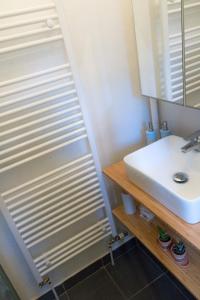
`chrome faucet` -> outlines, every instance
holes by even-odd
[[[186,138],[184,139],[187,141],[189,141],[186,145],[181,148],[181,151],[185,153],[190,152],[188,151],[194,150],[198,152],[200,152],[200,130],[199,130],[197,131],[196,131],[192,134]]]

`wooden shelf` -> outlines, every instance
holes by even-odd
[[[155,214],[157,217],[165,223],[172,229],[181,237],[198,250],[200,250],[200,223],[192,225],[187,223],[181,219],[171,212],[165,207],[152,197],[131,182],[129,180],[126,174],[125,167],[123,162],[120,162],[105,168],[103,172],[109,178],[124,190],[135,198],[138,202],[142,204]],[[200,286],[200,280],[199,283]]]
[[[191,292],[198,299],[200,299],[200,257],[199,253],[193,249],[187,246],[187,250],[189,255],[189,265],[185,267],[182,267],[176,264],[171,255],[168,251],[162,250],[157,241],[158,232],[155,224],[149,223],[141,218],[137,213],[133,215],[128,215],[124,213],[122,206],[114,209],[113,213],[121,223],[123,223],[128,229],[131,232],[159,259],[168,270],[172,272]]]

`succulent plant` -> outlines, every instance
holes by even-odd
[[[186,249],[186,248],[184,244],[182,241],[180,241],[176,242],[173,246],[173,252],[177,255],[183,255],[185,253]]]
[[[171,238],[169,234],[162,228],[158,226],[159,236],[160,241],[164,242],[168,242]]]

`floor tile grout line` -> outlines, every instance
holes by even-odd
[[[135,245],[130,248],[130,249],[116,257],[115,259],[114,257],[114,262],[117,261],[119,261],[117,260],[131,251],[138,246],[136,245]],[[106,264],[103,266],[107,266],[112,263],[110,262]],[[115,251],[114,249],[113,253]]]
[[[173,278],[169,278],[171,277],[167,275],[169,274],[166,274],[168,279],[169,279],[171,283],[175,286],[184,297],[186,300],[188,300],[188,298],[181,289],[172,279]]]
[[[87,279],[91,277],[99,271],[99,270],[104,269],[104,268],[103,264],[99,269],[89,275],[80,281],[79,281],[70,288],[69,289],[65,289],[65,290],[68,294],[68,291],[75,287],[76,286],[87,280]]]
[[[66,289],[64,283],[62,284],[64,287],[64,291],[66,292],[75,286],[79,284],[87,279],[97,272],[101,269],[102,269],[106,266],[110,265],[112,263],[110,262],[106,264],[103,264],[103,257],[99,260],[102,260],[102,266],[98,269],[89,275],[84,278],[80,281],[79,281],[70,288],[68,289]],[[136,247],[137,247],[137,245],[133,245],[130,249],[120,255],[116,258],[113,260],[116,261],[124,255],[126,254],[132,250]],[[109,253],[108,254],[109,256]]]
[[[165,273],[163,273],[161,274],[153,280],[145,285],[145,286],[129,297],[128,300],[130,300],[134,299],[135,296],[139,294],[144,290],[160,279],[164,276],[165,276]]]
[[[65,300],[70,300],[70,298],[67,292],[65,290],[65,292],[61,294],[58,296],[60,300],[60,296],[61,297],[64,295],[68,296],[67,297],[67,299]]]
[[[66,290],[67,298],[67,300],[70,300],[70,296]]]
[[[118,288],[122,294],[123,296],[124,294],[125,299],[130,299],[139,293],[144,289],[149,286],[156,281],[166,274],[166,271],[163,271],[160,267],[161,271],[161,274],[155,278],[147,284],[141,289],[134,294],[129,297],[126,297],[123,292],[115,281],[111,274],[109,272],[106,268],[106,267],[108,264],[105,266],[105,269],[107,273],[112,280]],[[144,249],[142,249],[143,248],[138,245],[140,244],[137,244],[125,253],[118,257],[117,257],[116,261],[117,260],[124,255],[128,254],[129,252],[135,248],[140,249],[148,259],[150,259],[153,264],[157,266],[157,264],[150,255],[147,254]]]
[[[128,299],[124,293],[115,281],[112,276],[106,268],[104,267],[106,273],[116,287],[124,299],[125,300],[127,300]]]
[[[169,279],[173,284],[179,291],[184,297],[186,300],[188,300],[188,298],[184,293],[178,286],[178,285],[175,284],[172,279],[168,276],[167,276]],[[139,244],[138,242],[137,247],[138,247],[143,251],[146,256],[150,257],[152,261],[153,261],[153,260]],[[163,271],[162,274],[166,274],[167,275],[169,271],[166,269],[166,271]]]
[[[154,260],[151,256],[147,253],[146,252],[143,248],[138,245],[139,249],[141,249],[146,256],[151,259],[152,262],[156,265],[158,265],[161,270],[162,274],[166,274],[168,271],[163,264],[159,262],[159,259],[158,261],[163,267],[164,268],[166,269],[164,270],[162,270],[158,263],[155,261]],[[148,248],[147,250],[149,251]]]

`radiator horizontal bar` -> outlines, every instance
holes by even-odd
[[[0,169],[0,173],[2,173],[14,168],[25,163],[49,153],[50,153],[63,147],[71,144],[81,140],[87,138],[87,134],[84,134],[68,141],[62,143],[49,149],[42,151],[39,153],[31,156],[27,158],[22,160],[15,163],[13,163],[7,166]]]
[[[178,97],[173,97],[173,101],[175,102],[181,100],[183,100],[183,95]]]
[[[181,81],[180,83],[172,84],[172,90],[175,90],[179,88],[179,89],[183,89],[183,84]]]
[[[61,108],[61,107],[66,105],[66,100],[52,105],[48,105],[48,106],[39,110],[28,113],[24,115],[18,116],[20,117],[13,118],[3,122],[1,122],[0,127],[2,127],[8,125],[12,125],[10,124],[15,123],[31,117],[36,116],[39,114],[43,113],[56,108]],[[67,109],[69,113],[70,112],[79,109],[80,109],[80,105],[76,105],[78,106],[74,106]],[[76,98],[72,98],[71,100],[77,101],[78,98],[74,97]],[[61,97],[63,97],[62,95]]]
[[[18,9],[11,11],[5,12],[0,14],[0,19],[5,18],[17,16],[21,15],[26,14],[32,13],[39,12],[50,9],[55,9],[55,4],[46,4],[48,5],[43,5],[32,7],[27,8],[23,9]]]
[[[26,86],[26,85],[22,87],[11,90],[9,88],[9,91],[2,93],[0,93],[0,97],[6,97],[11,95],[14,94],[20,93],[30,89],[36,88],[43,85],[55,82],[63,79],[67,79],[68,77],[72,76],[72,73],[70,72],[68,72],[61,75],[57,75],[53,77],[47,79],[41,80],[35,83],[30,84]],[[73,83],[75,82],[73,81],[72,81]]]
[[[40,123],[49,120],[67,113],[68,111],[68,109],[62,109],[62,110],[46,116],[41,118],[37,118],[36,120],[29,122],[26,123],[19,126],[16,126],[12,128],[2,132],[0,132],[0,137],[11,134],[17,131],[24,130],[22,129],[27,129],[27,127],[28,127],[39,124]],[[69,116],[68,119],[68,121],[73,120],[73,119],[82,117],[82,113],[81,112],[79,113],[74,113],[74,114]],[[5,140],[5,143],[9,142],[12,140],[17,140],[20,135],[15,135],[17,136]],[[79,98],[74,98],[74,101],[77,101],[78,99]],[[28,135],[28,132],[27,133]]]
[[[87,243],[87,245],[81,249],[78,250],[68,257],[67,257],[58,263],[56,264],[52,267],[50,267],[45,271],[41,273],[41,276],[43,276],[59,266],[64,263],[71,259],[85,250],[89,248],[94,245],[100,241],[104,239],[108,236],[112,234],[110,230],[107,234],[105,234],[89,243]]]
[[[63,84],[58,84],[57,86],[41,90],[42,91],[31,93],[33,94],[28,95],[18,98],[14,99],[16,100],[11,100],[3,102],[0,103],[0,107],[2,107],[13,104],[17,104],[17,103],[25,101],[29,99],[35,98],[43,95],[47,93],[54,92],[60,89],[67,87],[69,84],[65,83],[61,83]],[[70,94],[76,93],[76,89],[73,89],[67,92]],[[58,95],[57,95],[47,98],[50,99],[53,97],[54,97],[53,100],[56,96],[60,96]],[[75,82],[71,81],[70,84],[70,85],[74,83]],[[65,93],[67,93],[66,91]],[[44,103],[43,101],[42,103]],[[1,115],[3,115],[2,113]],[[63,93],[64,95],[64,92]]]
[[[110,232],[110,228],[108,224],[105,228],[105,233],[101,227],[95,229],[87,234],[85,234],[80,238],[71,243],[71,245],[69,245],[63,249],[59,250],[57,256],[55,252],[55,254],[49,257],[48,255],[46,258],[46,262],[47,260],[50,262],[50,266],[52,266],[59,261],[68,256],[72,253],[81,248],[91,241],[95,239],[97,237],[104,235],[107,232]],[[41,272],[47,269],[48,269],[48,267],[44,259],[44,261],[39,264],[36,265],[36,266],[39,270],[39,272]]]
[[[198,38],[200,37],[200,32],[198,33],[194,33],[189,36],[185,36],[185,40],[186,42],[193,39]],[[170,47],[175,46],[181,45],[182,41],[182,39],[179,39],[177,42],[177,40],[173,42],[170,42]]]
[[[55,169],[36,178],[23,184],[11,189],[1,194],[3,198],[9,196],[9,195],[27,187],[28,186],[29,186],[36,183],[36,182],[40,182],[40,181],[53,175],[63,170],[76,164],[80,163],[85,160],[92,158],[92,154],[90,153],[73,160],[66,164],[65,165]],[[9,203],[11,201],[15,199],[15,196],[14,198],[10,198],[7,200],[5,200],[5,203]],[[20,194],[21,197],[24,194]],[[30,188],[29,191],[31,191]]]
[[[86,211],[90,208],[98,205],[99,204],[103,203],[102,195],[97,195],[86,201],[69,210],[64,212],[58,216],[54,217],[55,218],[50,219],[44,223],[39,225],[39,226],[32,229],[28,231],[27,232],[25,228],[21,229],[18,228],[18,229],[22,237],[25,241],[25,243],[32,241],[41,236],[41,234],[44,235],[50,230],[52,230],[62,224],[68,222],[80,214],[85,212]],[[70,215],[67,217],[65,216]]]
[[[190,59],[192,58],[187,56],[189,56],[197,52],[198,54],[198,52],[200,48],[200,47],[197,47],[191,50],[186,51],[185,56],[186,54],[186,62],[189,58]],[[192,57],[198,57],[200,56],[194,55]],[[200,41],[198,43],[200,46]]]
[[[10,85],[20,83],[24,81],[28,80],[42,76],[53,73],[58,71],[63,70],[70,67],[69,63],[67,63],[62,65],[54,67],[41,71],[26,75],[22,76],[12,79],[6,81],[0,82],[0,87],[4,87]]]
[[[50,190],[51,190],[60,186],[67,183],[68,181],[72,181],[73,179],[73,183],[75,183],[75,179],[79,177],[81,177],[89,172],[93,172],[89,175],[96,175],[96,172],[94,172],[95,168],[95,166],[94,165],[90,166],[93,162],[91,162],[88,167],[83,170],[81,170],[75,174],[69,170],[66,171],[66,175],[72,174],[71,176],[63,179],[63,180],[53,184],[51,180],[49,180],[49,183],[52,183],[50,187],[46,187],[46,188],[31,195],[26,198],[22,199],[20,197],[20,201],[18,201],[18,202],[8,206],[8,207],[10,210],[15,208],[16,207],[32,200],[37,197],[37,198],[46,192],[48,192],[48,195],[44,196],[43,196],[42,200],[43,200],[47,199],[50,194]],[[62,175],[56,177],[59,179],[60,179],[65,176],[61,174]],[[80,167],[76,167],[78,168],[74,168],[74,170],[77,170],[82,168]]]
[[[4,164],[9,162],[10,161],[15,160],[22,156],[26,155],[32,152],[40,149],[47,146],[51,145],[51,144],[59,141],[66,138],[70,138],[72,136],[83,132],[86,131],[85,127],[72,131],[71,132],[57,137],[48,141],[42,143],[38,145],[32,147],[28,149],[24,150],[19,153],[14,154],[5,158],[1,160],[1,164]],[[50,136],[54,133],[52,132],[51,132],[47,134],[36,138],[39,140],[46,137]],[[12,150],[8,149],[3,153],[4,155],[15,149],[17,147],[21,145],[17,145],[16,147],[12,147],[14,148]],[[66,129],[67,127],[67,125],[65,129],[65,127],[63,127],[60,129],[56,130],[56,133],[60,132]],[[1,154],[3,152],[2,150]],[[68,126],[70,126],[69,124]],[[55,131],[54,132],[55,134]]]
[[[182,69],[178,69],[177,71],[172,71],[171,73],[171,77],[175,76],[173,77],[178,76],[181,74],[182,76]]]
[[[29,211],[17,216],[16,218],[13,218],[15,222],[16,223],[26,218],[28,218],[27,219],[17,224],[20,226],[25,224],[31,220],[33,220],[43,215],[45,210],[45,213],[50,211],[53,209],[55,209],[61,205],[63,205],[68,202],[72,200],[82,196],[84,194],[88,193],[92,190],[98,190],[100,193],[99,184],[96,179],[96,182],[98,183],[92,185],[87,188],[83,189],[82,190],[78,192],[67,198],[66,199],[66,194],[69,195],[73,194],[72,193],[71,191],[67,191],[67,193],[64,193],[59,196],[54,198],[49,201],[42,203],[42,204],[35,207]],[[89,185],[88,181],[87,183],[87,187]],[[94,180],[91,181],[95,182]],[[44,207],[48,206],[47,207],[47,208]],[[44,211],[42,210],[43,208],[44,210]],[[28,217],[31,216],[30,218]],[[80,186],[79,189],[80,190]]]
[[[38,257],[34,259],[35,264],[37,264],[37,266],[41,266],[39,265],[44,262],[42,261],[46,259],[46,257],[54,257],[55,252],[56,253],[59,253],[59,250],[62,250],[66,246],[74,241],[79,239],[80,238],[84,236],[89,232],[95,229],[96,228],[103,226],[107,223],[107,224],[109,223],[108,218],[104,218],[104,219],[99,221],[93,225],[82,231],[71,238],[64,242],[63,242],[52,249],[46,252]]]
[[[11,211],[11,216],[17,216],[17,215],[21,216],[21,212],[22,213],[28,209],[29,209],[28,213],[30,214],[30,209],[35,211],[41,206],[42,208],[46,206],[50,203],[55,199],[55,201],[65,196],[68,196],[88,186],[93,184],[95,185],[98,181],[97,175],[96,172],[94,172],[87,175],[85,176],[80,178],[80,179],[73,182],[72,183],[53,192],[48,194],[48,197],[45,196],[45,199],[41,198],[37,198],[34,202],[30,202],[22,207],[17,209],[12,212]],[[61,195],[49,200],[48,199],[53,196],[63,191],[65,192]],[[43,201],[47,199],[47,201]],[[88,180],[85,182],[83,181]],[[67,192],[64,191],[68,190],[67,191]],[[39,205],[37,206],[34,205]]]
[[[175,77],[171,79],[172,85],[179,81],[182,81],[183,77],[184,76],[178,76],[180,77]]]
[[[57,134],[63,132],[61,131],[66,131],[71,129],[77,126],[84,125],[84,121],[83,120],[79,120],[67,125],[54,130],[52,130],[44,134],[40,135],[39,135],[36,137],[11,147],[8,147],[4,150],[0,151],[0,155],[9,155],[9,153],[17,150],[21,148],[23,148],[32,144],[40,141]],[[69,133],[64,137],[69,137],[72,135],[83,131],[86,130],[84,126],[80,127],[82,128],[76,130]],[[32,149],[24,150],[25,154],[28,153],[32,152],[35,149],[41,148],[42,146],[40,148],[38,144],[37,146],[30,148]],[[2,159],[1,163],[4,163],[11,160],[12,159],[8,156],[7,158],[3,159]],[[18,156],[17,157],[21,156],[21,154],[16,154],[14,157]]]
[[[200,61],[195,61],[197,62],[191,63],[186,65],[186,71],[189,71],[187,70],[196,66],[200,67],[198,66],[200,65]],[[193,70],[195,69],[191,70],[191,71],[195,71]],[[187,75],[187,72],[186,73]]]
[[[36,107],[40,105],[45,104],[52,101],[59,99],[58,95],[56,95],[51,97],[45,98],[41,100],[34,101],[31,103],[21,106],[18,107],[4,112],[0,114],[1,118],[2,117],[8,116],[8,115],[17,113],[22,111],[25,110]],[[63,93],[63,95],[64,93],[66,98],[67,97],[76,93],[76,90],[74,89],[72,89],[67,92]],[[65,100],[66,105],[71,103],[77,101],[76,98],[78,97],[73,97],[75,98]],[[63,86],[65,87],[69,86],[66,84]],[[69,85],[73,85],[72,84],[72,82],[70,82]],[[63,97],[65,97],[64,96],[60,96]]]
[[[46,38],[40,39],[36,41],[33,41],[20,44],[16,46],[11,46],[4,48],[0,49],[0,55],[2,54],[6,54],[13,51],[16,51],[32,47],[44,44],[53,42],[58,41],[64,38],[63,37],[61,34],[53,37]]]
[[[190,89],[192,87],[196,85],[199,85],[200,83],[200,79],[199,79],[196,81],[191,83],[187,83],[186,85],[186,89]],[[198,75],[198,79],[199,77],[200,75]]]
[[[192,93],[200,90],[200,89],[199,85],[198,87],[191,89],[187,89],[186,91],[187,96],[188,95]]]
[[[182,88],[176,91],[173,91],[172,94],[173,97],[175,97],[180,94],[183,94],[183,89]]]
[[[5,139],[1,144],[1,146],[4,146],[8,144],[24,138],[36,133],[41,132],[39,131],[45,130],[57,125],[62,124],[62,123],[71,121],[78,116],[80,117],[81,116],[81,112],[80,114],[76,114],[72,116],[63,118],[54,122],[52,122],[48,124],[41,126],[40,127],[26,132],[22,134],[20,134],[8,139]],[[76,122],[74,121],[71,123],[73,124]]]
[[[21,204],[31,200],[37,197],[38,197],[45,192],[50,192],[51,189],[60,185],[64,183],[66,183],[66,177],[64,181],[60,181],[49,188],[49,186],[44,189],[44,186],[51,184],[55,181],[62,178],[67,176],[72,173],[72,174],[71,176],[67,178],[67,181],[74,179],[77,177],[81,176],[86,173],[92,170],[94,170],[94,164],[93,160],[90,160],[85,162],[83,161],[78,164],[80,165],[73,164],[69,164],[64,168],[61,171],[65,170],[65,172],[60,174],[55,174],[56,176],[36,185],[37,186],[35,186],[16,195],[6,201],[5,202],[5,203],[9,203],[18,199],[20,199],[19,205],[21,202]],[[34,194],[28,196],[28,198],[22,199],[23,196],[29,193],[36,191],[43,186],[43,190],[39,191]],[[85,167],[88,167],[83,170],[81,169]],[[80,170],[79,171],[79,172],[76,171]],[[73,174],[75,172],[77,173]],[[10,205],[9,208],[11,207]]]
[[[25,237],[29,236],[29,230],[31,230],[31,234],[43,228],[48,227],[51,223],[62,218],[62,216],[65,216],[73,212],[91,202],[100,198],[102,198],[102,195],[100,189],[96,189],[85,195],[79,198],[75,198],[74,197],[73,202],[66,201],[64,205],[61,207],[56,209],[51,212],[50,212],[53,208],[52,209],[48,208],[48,209],[44,211],[45,215],[44,217],[40,215],[40,219],[38,219],[38,215],[35,215],[23,221],[15,223],[17,227],[20,231],[20,233],[24,233],[28,232],[26,236]],[[75,205],[77,205],[76,207],[70,208]],[[70,219],[71,217],[72,216],[67,217]],[[80,206],[78,204],[81,202]],[[59,216],[57,215],[60,214]],[[32,230],[30,229],[33,228]]]
[[[182,61],[181,63],[171,64],[170,67],[172,69],[179,68],[181,72],[182,70]],[[173,74],[173,71],[172,72]]]
[[[198,54],[196,55],[195,55],[188,57],[185,58],[186,65],[187,69],[190,65],[189,64],[189,62],[196,59],[200,59],[200,55]],[[173,62],[178,60],[179,58],[179,60],[182,59],[182,56],[180,56],[170,59],[171,62],[173,63]],[[178,63],[179,66],[183,65],[181,64],[183,63]],[[195,52],[197,51],[196,49]]]
[[[184,29],[184,33],[185,33],[187,39],[187,35],[191,33],[192,32],[199,30],[200,30],[200,26],[196,26],[186,29]],[[178,34],[173,34],[168,37],[171,39],[180,38],[181,40],[182,33],[176,33]]]
[[[197,42],[186,43],[185,46],[186,49],[200,44],[200,41],[195,41]],[[182,48],[176,48],[178,49],[170,50],[170,55],[174,54],[178,52],[182,52]],[[196,48],[192,50],[186,50],[186,55],[189,55],[193,53],[194,52],[199,50],[199,46],[198,48]]]
[[[26,242],[27,248],[31,248],[41,242],[45,240],[58,232],[83,219],[100,209],[104,208],[105,206],[103,202],[100,203],[103,203],[99,205],[94,208],[92,208],[88,211],[75,218],[71,221],[67,223],[62,225],[59,227],[55,229],[50,231],[49,233],[45,233],[45,235],[42,234],[42,236],[32,242]],[[98,204],[97,201],[96,204]],[[88,206],[87,208],[89,208]]]
[[[187,72],[186,74],[186,82],[192,81],[193,80],[197,78],[199,78],[200,74],[200,73],[198,73],[195,75],[188,76]],[[196,72],[199,71],[200,71],[200,68],[198,68],[197,67]],[[195,72],[190,73],[192,74]]]
[[[200,59],[200,55],[198,54],[190,57],[186,57],[185,59],[187,66],[188,64],[188,62],[196,59]]]
[[[48,15],[27,20],[23,21],[17,21],[12,23],[10,22],[1,26],[0,25],[0,30],[5,30],[18,27],[22,26],[31,25],[43,22],[46,22],[46,20],[51,19],[58,19],[58,15],[56,14],[51,14],[49,15]]]
[[[32,36],[38,34],[45,33],[49,33],[53,31],[53,30],[57,30],[60,29],[60,25],[58,24],[51,28],[51,29],[47,27],[48,28],[43,28],[32,30],[25,32],[20,33],[11,35],[8,35],[4,37],[0,38],[0,43],[14,40],[18,39]]]
[[[200,3],[196,2],[198,3],[195,3],[184,5],[184,8],[187,9],[193,8],[199,6],[200,4]],[[176,8],[178,9],[173,9],[168,11],[169,14],[180,13],[181,13],[181,8]]]

